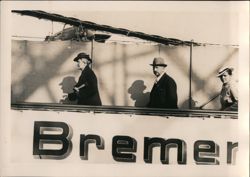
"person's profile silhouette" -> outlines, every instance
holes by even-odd
[[[140,80],[137,80],[133,82],[131,86],[128,90],[128,93],[131,94],[130,98],[134,100],[135,100],[135,105],[133,106],[140,107],[145,107],[147,104],[149,100],[149,96],[150,92],[143,93],[146,88],[145,84],[144,86],[144,81]]]
[[[64,94],[62,98],[59,102],[63,104],[73,104],[76,102],[74,101],[70,101],[68,97],[68,94],[73,92],[73,89],[76,84],[75,78],[72,76],[66,76],[68,77],[64,77],[61,83],[58,84],[62,87],[61,88],[63,93]]]

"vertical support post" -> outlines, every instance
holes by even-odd
[[[54,33],[53,24],[53,20],[52,23],[52,30],[51,35],[55,34]]]
[[[161,44],[159,44],[158,47],[158,54],[159,52],[158,56],[160,57],[161,49]]]
[[[190,49],[190,59],[189,74],[189,109],[193,108],[192,107],[192,54],[193,44],[193,40],[191,40]]]
[[[91,68],[94,66],[92,66],[93,64],[93,59],[94,55],[93,51],[94,47],[94,39],[92,39],[91,42],[91,57],[92,61]]]

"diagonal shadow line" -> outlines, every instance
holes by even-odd
[[[184,75],[189,76],[189,60],[190,62],[189,58],[187,59],[188,63],[187,64],[185,60],[182,59],[184,58],[179,56],[179,52],[172,52],[170,53],[167,51],[172,50],[178,50],[181,48],[179,47],[173,47],[169,48],[167,47],[163,47],[166,49],[164,50],[161,49],[161,52],[167,55],[168,57],[169,55],[169,59],[175,63],[177,67],[177,70],[179,67],[179,72],[180,70],[183,74]],[[181,47],[185,50],[189,50],[188,51],[190,50],[189,47]],[[182,68],[187,68],[187,70],[186,70]],[[174,53],[174,56],[171,54]],[[175,58],[174,60],[171,58]]]
[[[225,59],[221,61],[217,68],[213,69],[207,77],[202,80],[202,82],[214,76],[215,76],[215,74],[218,70],[220,68],[228,61],[232,58],[234,54],[238,52],[238,49],[234,49],[231,53],[230,52],[226,58],[225,56]],[[208,94],[206,91],[207,90],[213,90],[212,86],[208,84],[204,83],[206,84],[200,84],[199,87],[195,87],[197,88],[191,92],[193,93],[194,92],[199,92],[200,90],[204,90],[205,93]],[[213,91],[217,93],[214,93],[215,95],[209,96],[208,100],[215,96],[216,94],[219,94],[220,90],[216,91]],[[215,105],[215,102],[211,102],[210,104]],[[202,89],[204,88],[208,88],[206,90]],[[197,81],[196,84],[197,85]]]
[[[151,78],[153,75],[154,74],[150,74],[144,73],[146,74],[140,73],[134,73],[130,72],[129,75],[141,77],[147,78]]]
[[[212,76],[216,69],[215,69],[214,70],[213,69],[209,75],[207,75],[209,76],[203,79],[196,74],[196,72],[192,72],[192,81],[198,81],[196,80],[201,81],[205,80],[210,77]],[[174,60],[177,65],[175,66],[178,66],[180,70],[181,71],[188,76],[189,75],[188,71],[189,67],[186,71],[182,69],[183,64],[185,63],[184,61],[180,62],[178,62],[182,60],[179,60],[183,58],[177,56],[178,59]],[[227,58],[220,63],[224,63],[231,58],[231,56],[237,51],[233,51],[233,52],[229,54],[229,56],[225,57]],[[139,53],[135,55],[131,55],[129,59],[129,55],[126,59],[127,60],[133,59],[134,56],[140,56],[144,55],[141,53]],[[95,67],[101,67],[104,63],[100,63]],[[202,84],[200,84],[198,90],[199,90],[203,88]],[[153,52],[151,52],[150,50],[150,52],[146,52],[144,53],[145,55]],[[106,62],[105,64],[108,64],[112,62],[113,61],[108,61],[110,62]],[[117,62],[122,62],[119,60],[117,60]],[[155,52],[155,50],[151,50],[154,52]],[[128,75],[131,74],[130,72]],[[171,50],[171,49],[172,48],[168,49]],[[188,50],[190,49],[188,48],[187,48]],[[164,51],[166,52],[165,49]],[[185,66],[188,64],[184,65]],[[223,64],[219,64],[221,65]],[[192,92],[194,92],[193,90]],[[178,55],[178,52],[177,53]],[[176,59],[176,56],[175,57]]]
[[[100,80],[102,80],[99,70],[99,68],[104,66],[105,65],[111,64],[114,65],[118,63],[123,62],[125,59],[127,63],[128,60],[133,60],[134,58],[139,57],[150,54],[154,53],[157,50],[151,49],[153,50],[137,53],[136,54],[124,57],[124,56],[118,58],[115,51],[112,53],[114,54],[111,60],[106,62],[96,63],[95,64],[94,68],[96,68],[96,71],[99,76],[100,76]],[[115,102],[115,95],[113,94],[109,94],[109,98],[113,105]],[[102,82],[100,82],[100,86],[102,90],[106,90],[106,93],[109,93],[108,90]],[[125,74],[126,76],[124,77],[129,77],[130,74],[131,76],[131,73],[127,73]],[[116,82],[116,79],[114,79],[116,76],[114,72],[112,80],[115,80]],[[115,46],[115,50],[116,52],[117,50],[116,45],[114,45]],[[113,88],[115,88],[115,82],[113,84]],[[126,86],[124,89],[128,90],[127,89]],[[146,74],[142,75],[145,76],[145,75]],[[125,50],[124,48],[123,51]],[[124,67],[124,64],[123,65]]]
[[[123,61],[133,59],[134,56],[137,57],[137,56],[146,55],[152,53],[151,51],[146,51],[148,52],[144,52],[144,54],[140,53],[136,54],[136,55],[131,56],[131,58],[125,57],[124,56],[122,57],[123,59],[119,60],[120,59],[116,57],[115,52],[113,52],[114,54],[113,59],[110,59],[112,60],[104,63],[100,63],[102,64],[99,63],[94,63],[94,69],[96,68],[97,75],[101,76],[99,70],[97,70],[105,64],[113,64],[113,65],[119,62],[125,62]],[[99,84],[101,88],[101,89],[106,90],[106,93],[110,96],[108,96],[111,101],[114,105],[115,102],[115,98],[114,100],[115,95],[113,94],[109,94],[107,91],[109,90],[101,83],[103,82],[99,82]],[[115,87],[116,84],[114,83],[113,87]],[[70,74],[71,74],[71,71],[67,72]],[[129,76],[129,73],[125,74],[128,76]],[[117,75],[113,74],[114,77]],[[153,52],[156,50],[152,50]],[[102,80],[101,77],[100,80]],[[114,79],[115,81],[117,80],[115,79]],[[63,73],[66,74],[68,73]],[[114,46],[116,46],[115,44]],[[125,59],[123,58],[127,58]],[[115,68],[114,66],[113,68]],[[125,87],[124,89],[126,89]],[[94,48],[95,50],[95,47]],[[72,71],[73,73],[73,70]]]
[[[68,50],[64,50],[64,48],[62,48],[62,50],[54,57],[57,59],[50,61],[44,62],[44,66],[36,70],[35,63],[36,65],[35,60],[44,60],[44,55],[39,56],[41,57],[35,57],[37,58],[30,57],[31,69],[31,71],[23,77],[24,78],[18,81],[19,82],[12,83],[12,88],[16,88],[19,85],[24,85],[24,89],[26,85],[31,87],[29,87],[29,92],[25,94],[23,92],[12,95],[16,98],[18,98],[18,101],[24,101],[36,90],[41,86],[47,86],[50,79],[47,78],[51,78],[54,76],[58,73],[59,69],[62,65],[74,52],[69,52]],[[28,45],[25,49],[25,52],[28,56],[30,48]],[[48,66],[53,66],[53,70],[46,70]],[[31,80],[37,84],[29,84]],[[38,78],[40,79],[38,81],[37,77]],[[33,79],[36,78],[35,80]],[[51,92],[50,95],[52,94]]]
[[[116,104],[115,103],[115,95],[109,92],[108,88],[103,84],[102,80],[105,80],[101,78],[103,77],[102,76],[100,72],[99,67],[100,69],[103,65],[97,62],[95,63],[94,64],[94,68],[92,69],[95,69],[97,77],[99,77],[98,80],[99,85],[101,90],[103,90],[106,94],[108,98],[112,105]],[[114,45],[113,56],[110,62],[108,63],[113,65],[112,70],[113,68],[112,72],[114,73],[115,72],[114,69],[114,65],[117,63],[116,58],[116,53],[117,49],[116,45]],[[113,76],[112,80],[114,81],[116,76],[115,74],[112,74]],[[115,83],[113,83],[113,87],[115,90]],[[95,46],[94,48],[94,53],[95,51]],[[94,60],[93,61],[94,63]]]
[[[192,83],[195,83],[196,87],[197,85],[197,81],[199,82],[203,82],[207,79],[211,77],[218,69],[219,68],[214,68],[206,78],[201,78],[196,71],[192,71]],[[180,66],[183,66],[183,63],[185,63],[185,61],[183,61],[182,57],[180,57],[178,52],[176,52],[175,60],[171,60],[176,63],[176,65],[183,74],[189,76],[189,67],[187,72]],[[235,49],[225,57],[225,59],[220,62],[219,67],[223,66],[224,63],[226,63],[226,61],[230,60],[230,58],[239,50]],[[204,84],[200,84],[195,91],[193,90],[192,89],[192,93],[200,90],[204,88]],[[165,50],[163,50],[164,53],[168,56],[169,56],[169,53]],[[172,56],[169,57],[172,58]],[[211,86],[208,87],[211,88]],[[181,102],[180,106],[182,104]],[[189,59],[188,61],[190,61]]]
[[[22,52],[24,53],[20,53],[18,52],[14,53],[13,48],[14,48],[14,44],[13,44],[15,40],[12,40],[12,45],[11,54],[12,58],[14,54],[16,58],[23,58],[23,56],[25,56],[27,52],[28,51]],[[16,60],[15,63],[14,67],[12,64],[11,69],[11,70],[15,70],[14,71],[18,70],[18,68],[22,63],[24,61],[20,60]],[[20,48],[23,47],[23,48],[27,48],[27,42],[29,41],[23,41],[23,45],[21,46],[17,46],[19,45],[15,46],[19,48],[18,49],[16,50],[21,50]]]
[[[234,54],[239,50],[236,49],[234,50],[230,53],[219,63],[218,67],[213,69],[214,70],[211,70],[210,74],[206,75],[208,76],[206,77],[202,79],[202,78],[198,76],[198,73],[194,72],[192,72],[192,77],[192,81],[198,81],[196,80],[201,81],[206,80],[215,75],[213,74],[217,72],[215,71],[219,71],[217,70],[222,67],[224,64],[225,63],[231,59]],[[202,89],[202,87],[203,89],[205,85],[203,86],[195,87],[197,88],[196,91],[198,91]],[[209,86],[208,84],[209,88],[207,89],[211,88],[210,84]],[[194,75],[195,78],[193,78]]]
[[[41,70],[37,70],[37,71],[32,67],[32,69],[29,74],[32,73],[35,79],[36,78],[39,76],[37,74],[42,73],[43,67]],[[32,79],[29,75],[27,75],[18,83],[13,83],[12,86],[14,87],[19,84],[22,83],[27,83],[27,79],[24,78],[28,78],[29,81],[30,77]],[[39,86],[44,84],[42,83],[38,83],[35,85],[37,86],[30,89],[31,90],[30,94],[32,94],[36,88],[41,87]],[[29,55],[29,53],[27,45],[27,40],[25,43],[25,51],[23,55]],[[36,63],[35,62],[33,58],[29,58],[29,62],[30,62],[32,66],[35,66]],[[25,99],[30,95],[23,96],[25,95],[19,96],[21,95],[14,95],[20,99]],[[56,62],[58,61],[54,60],[53,62],[49,63],[50,62],[45,63],[45,66],[50,65],[54,65],[53,63],[61,64]],[[57,73],[55,72],[48,72],[50,73],[49,75],[53,75]],[[143,54],[138,54],[135,56],[140,56]],[[44,57],[42,55],[39,60],[40,60]],[[57,71],[57,68],[54,68],[54,71]],[[37,80],[33,80],[34,82],[39,81]],[[51,97],[53,101],[55,99]],[[48,75],[48,73],[47,71],[46,75]],[[39,77],[42,77],[43,79],[43,74],[42,76]],[[152,52],[148,52],[146,53],[150,53]],[[127,57],[122,57],[125,58]],[[51,93],[50,95],[52,95]]]
[[[199,78],[197,74],[194,73],[194,76],[196,76],[196,79],[200,79],[201,80],[201,78]],[[35,64],[33,61],[34,60],[31,60],[32,64],[33,67]],[[47,64],[55,63],[57,62],[53,62],[49,63],[50,62],[46,63],[45,67]],[[140,56],[144,54],[139,53],[141,54],[137,54],[137,56]],[[52,72],[49,74],[56,74],[56,72]],[[26,48],[25,52],[28,53],[27,48]],[[55,68],[55,71],[57,71],[59,70]],[[25,82],[25,80],[22,80],[22,82]],[[149,53],[153,53],[151,52],[146,52]],[[211,74],[209,75],[212,75],[212,71]],[[42,85],[41,83],[39,86]],[[39,70],[38,74],[40,72]],[[57,58],[59,58],[58,56]],[[131,57],[130,59],[132,59]],[[224,63],[223,61],[222,63]],[[183,71],[182,69],[181,71]],[[204,80],[203,78],[202,80]],[[42,59],[42,56],[41,57]]]
[[[175,60],[171,60],[177,64],[175,65],[179,68],[179,72],[180,70],[184,75],[189,76],[189,68],[187,67],[188,68],[187,72],[180,67],[183,66],[185,67],[189,65],[189,64],[188,62],[185,66],[185,61],[182,60],[182,56],[181,58],[179,55],[175,56],[174,55]],[[237,49],[234,50],[226,56],[224,60],[223,59],[219,66],[219,67],[223,66],[223,62],[224,63],[232,57],[237,51]],[[199,76],[195,71],[192,71],[192,80],[196,81],[197,80],[205,80],[200,77]],[[212,76],[218,69],[217,67],[216,69],[212,70],[208,76],[208,77],[204,78],[206,79]],[[169,56],[169,55],[168,51],[164,50],[163,52],[168,56]],[[175,54],[180,54],[177,52],[176,52]],[[171,58],[172,58],[171,54],[170,57]],[[189,59],[188,57],[188,61],[190,61]],[[188,48],[187,48],[188,50],[190,49]]]
[[[127,55],[125,59],[128,61],[129,60],[133,60],[138,57],[150,54],[155,53],[158,51],[158,47],[158,46],[154,48],[156,49],[149,50],[144,52],[140,52],[132,55]],[[123,56],[121,57],[113,56],[116,57],[117,60],[113,61],[115,60],[105,61],[107,62],[101,62],[96,65],[96,68],[100,67],[104,65],[113,64],[111,63],[116,62],[118,63],[122,61],[123,59],[124,61],[124,57]]]
[[[52,91],[49,86],[48,83],[45,87],[46,90],[48,94],[51,99],[52,102],[57,102],[56,98],[52,92]]]
[[[61,76],[73,75],[77,74],[77,70],[75,69],[71,69],[73,70],[70,70],[66,72],[60,72],[60,74],[57,74],[58,77]]]

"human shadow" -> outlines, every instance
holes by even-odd
[[[135,100],[135,102],[134,106],[137,107],[146,107],[147,103],[149,102],[149,98],[150,92],[143,93],[146,88],[145,84],[144,86],[144,81],[140,80],[137,80],[133,82],[131,86],[128,90],[128,92],[131,96],[129,97],[133,100]]]
[[[191,98],[191,102],[190,103],[190,99],[185,100],[180,107],[182,109],[199,109],[199,107],[197,107],[198,101],[193,100],[193,98]]]
[[[64,104],[76,104],[76,101],[70,101],[68,97],[68,94],[73,92],[73,89],[76,84],[75,78],[72,76],[66,76],[68,77],[64,77],[61,83],[58,84],[60,85],[64,95],[63,94],[62,99],[59,100],[59,103]]]

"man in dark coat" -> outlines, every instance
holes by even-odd
[[[95,74],[89,66],[92,62],[91,58],[87,54],[83,53],[79,53],[75,59],[74,57],[74,61],[77,62],[77,65],[82,72],[77,83],[74,87],[74,92],[69,94],[69,99],[72,100],[77,99],[77,104],[82,105],[95,105],[99,106],[102,105],[98,89],[97,79]]]
[[[150,100],[148,106],[148,107],[153,108],[163,108],[174,109],[178,109],[177,102],[178,101],[177,94],[177,87],[175,81],[170,76],[166,74],[165,69],[167,65],[165,63],[163,58],[157,57],[159,58],[154,58],[153,62],[154,63],[149,65],[153,66],[153,72],[157,78],[151,91],[150,96]]]

